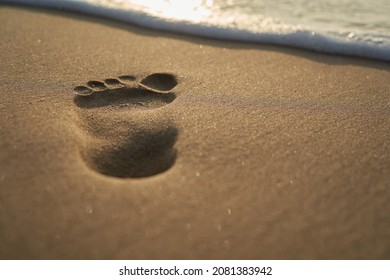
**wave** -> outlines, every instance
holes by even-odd
[[[194,19],[182,17],[172,17],[163,16],[162,13],[152,11],[125,1],[117,0],[6,0],[2,3],[17,4],[47,8],[60,9],[102,17],[121,21],[152,29],[200,36],[214,39],[239,41],[257,43],[264,43],[298,48],[327,53],[390,61],[390,37],[386,35],[370,34],[356,34],[352,32],[331,32],[305,29],[297,25],[282,24],[268,17],[263,18],[257,15],[255,19],[249,15],[238,15],[231,14],[222,16],[211,12],[207,17]]]

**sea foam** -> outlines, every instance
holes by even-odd
[[[225,11],[217,10],[212,5],[207,7],[207,1],[199,1],[197,8],[192,1],[190,6],[183,5],[186,1],[176,1],[176,6],[169,1],[163,0],[153,1],[121,0],[6,0],[2,3],[20,4],[41,7],[67,10],[121,21],[152,29],[200,36],[217,39],[281,45],[321,52],[390,61],[390,36],[386,34],[368,33],[358,33],[351,31],[331,31],[304,27],[297,24],[287,24],[266,16],[260,15],[246,14],[239,11]],[[149,3],[149,7],[141,3]],[[161,5],[152,5],[157,3]]]

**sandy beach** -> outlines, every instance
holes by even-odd
[[[390,65],[383,62],[310,52],[296,49],[204,39],[149,30],[117,22],[62,12],[0,5],[0,259],[390,259]]]

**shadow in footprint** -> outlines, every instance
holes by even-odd
[[[122,178],[140,178],[155,175],[163,172],[169,169],[174,163],[176,159],[176,151],[174,147],[178,135],[178,131],[174,126],[157,131],[151,130],[146,130],[140,131],[135,135],[126,141],[116,145],[111,143],[102,149],[91,150],[84,155],[84,159],[91,168],[104,175]]]

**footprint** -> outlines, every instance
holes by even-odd
[[[177,96],[172,91],[177,84],[175,76],[171,74],[161,73],[154,73],[137,82],[137,77],[129,75],[106,79],[102,81],[92,80],[83,85],[78,86],[74,88],[75,94],[74,102],[79,108],[81,127],[86,133],[81,150],[82,157],[88,166],[94,170],[104,175],[122,178],[138,178],[152,176],[168,170],[175,162],[177,153],[174,146],[178,136],[177,128],[165,118],[158,118],[158,112],[153,110],[164,106],[173,102]]]

